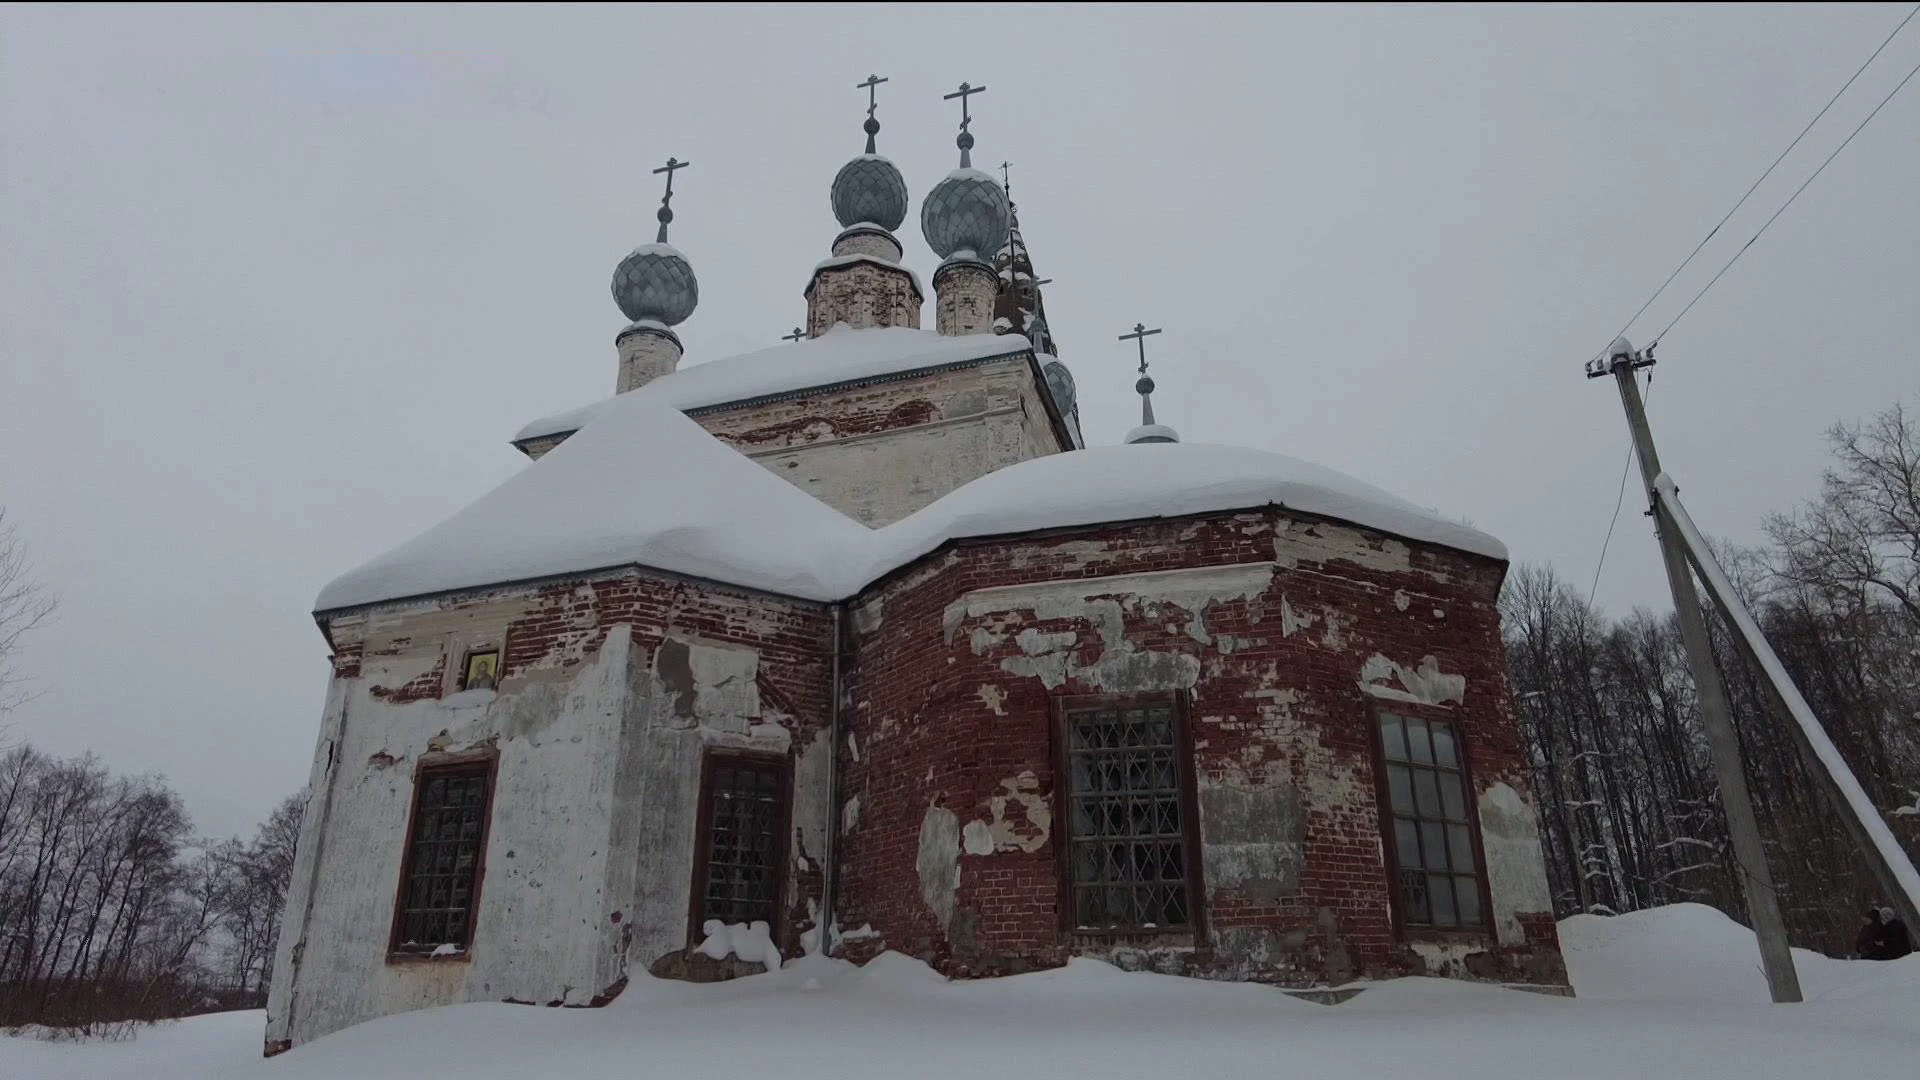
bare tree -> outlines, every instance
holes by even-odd
[[[31,579],[24,544],[13,525],[7,521],[5,508],[0,506],[0,717],[23,703],[28,696],[23,677],[15,666],[18,648],[23,637],[46,620],[56,607],[56,600]]]

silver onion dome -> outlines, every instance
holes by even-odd
[[[1063,414],[1077,415],[1077,391],[1075,381],[1070,371],[1065,364],[1057,359],[1047,358],[1043,368],[1043,374],[1054,399]]]
[[[923,202],[921,216],[923,235],[934,252],[944,258],[960,251],[973,251],[977,256],[990,255],[1006,243],[1009,208],[1007,197],[1001,185],[986,173],[970,168],[959,168],[950,173],[937,184]]]
[[[698,303],[698,286],[692,267],[683,254],[668,244],[654,243],[636,248],[619,263],[613,275],[612,294],[621,311],[632,321],[652,320],[671,326],[686,321]]]
[[[890,232],[899,228],[907,214],[910,198],[908,189],[900,170],[888,159],[871,152],[852,159],[841,168],[831,184],[832,207],[840,226],[847,227],[862,223],[876,224]]]

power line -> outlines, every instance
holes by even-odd
[[[1844,83],[1757,179],[1618,331],[1614,338],[1622,336],[1694,259],[1825,115],[1900,32],[1920,11],[1918,3]]]
[[[1634,450],[1630,440],[1624,462],[1614,509],[1604,537],[1591,584],[1587,606],[1591,611],[1597,592],[1597,586],[1600,579],[1608,549],[1624,502],[1624,496],[1634,457]],[[1643,404],[1650,402],[1652,377],[1649,370]]]
[[[1651,340],[1650,345],[1655,344],[1678,323],[1782,214],[1867,125],[1920,71],[1920,62],[1916,64],[1907,74],[1851,132],[1756,233],[1699,292],[1676,317]]]
[[[1920,12],[1920,4],[1916,4],[1755,181],[1616,333],[1614,339],[1624,336],[1634,323],[1664,292],[1775,170],[1894,39]],[[1902,80],[1822,163],[1761,228],[1649,344],[1649,350],[1688,312],[1805,189],[1886,104],[1920,71],[1920,64]],[[1624,502],[1624,496],[1633,461],[1633,449],[1629,442],[1616,497],[1616,503],[1605,534],[1590,586],[1588,608],[1592,607],[1610,543]],[[1649,371],[1646,399],[1650,400],[1652,379]],[[1594,359],[1600,359],[1605,353],[1604,348]]]

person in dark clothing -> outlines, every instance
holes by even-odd
[[[1885,927],[1882,922],[1880,910],[1876,908],[1869,908],[1864,915],[1861,928],[1856,938],[1854,954],[1857,959],[1874,960],[1882,959],[1886,946]]]
[[[1914,951],[1909,930],[1903,921],[1898,918],[1891,907],[1881,909],[1879,913],[1882,932],[1882,949],[1881,958],[1889,960],[1899,959],[1910,954]]]

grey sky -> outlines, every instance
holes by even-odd
[[[1137,420],[1129,348],[1113,339],[1138,319],[1155,326],[1156,412],[1191,441],[1240,442],[1311,458],[1473,522],[1585,585],[1613,504],[1626,439],[1614,393],[1579,370],[1907,10],[1902,6],[1522,9],[699,7],[7,9],[0,19],[0,495],[64,607],[24,656],[44,695],[15,716],[11,738],[169,775],[206,832],[244,831],[306,776],[326,676],[324,643],[306,614],[322,583],[453,511],[522,465],[506,440],[524,420],[609,394],[615,377],[612,265],[652,233],[659,160],[682,156],[673,237],[698,270],[703,302],[682,332],[692,362],[771,344],[803,318],[802,286],[834,235],[827,183],[861,144],[862,76],[883,73],[880,143],[919,198],[954,162],[955,107],[939,97],[963,79],[990,87],[975,103],[978,163],[1014,161],[1013,188],[1092,442],[1113,442]],[[1909,86],[1665,341],[1650,408],[1665,459],[1703,527],[1738,541],[1815,488],[1825,426],[1920,394],[1920,87]],[[1657,330],[1920,56],[1917,19],[1633,333]],[[1599,592],[1609,609],[1666,602],[1650,531],[1629,499]],[[907,260],[925,275],[934,261],[910,223]]]

